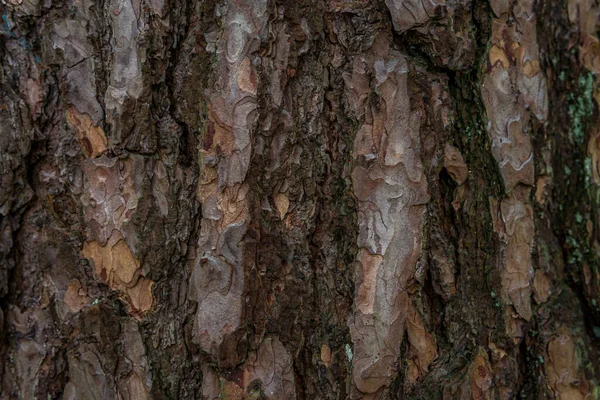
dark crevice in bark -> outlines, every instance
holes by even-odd
[[[549,3],[539,3],[538,12],[543,16],[537,26],[541,33],[545,67],[551,72],[551,84],[549,88],[550,109],[567,111],[552,113],[549,117],[549,123],[539,131],[540,140],[552,138],[552,172],[554,183],[552,197],[549,210],[553,233],[558,239],[565,267],[566,281],[578,299],[586,317],[585,322],[589,338],[598,346],[597,339],[593,333],[593,326],[600,326],[600,305],[586,294],[584,271],[584,265],[588,265],[594,278],[598,276],[600,269],[600,260],[592,247],[597,234],[590,235],[585,222],[595,220],[598,206],[593,198],[593,190],[591,180],[591,172],[586,164],[590,156],[587,152],[587,144],[594,133],[591,125],[598,119],[598,110],[586,89],[586,78],[590,74],[580,64],[577,47],[572,47],[572,51],[563,51],[577,41],[578,31],[568,22],[566,6]],[[586,101],[593,109],[587,109]]]
[[[519,373],[519,382],[515,387],[520,399],[529,399],[536,398],[537,394],[532,391],[535,390],[535,386],[531,386],[530,383],[534,377],[535,371],[532,367],[532,353],[529,341],[529,334],[519,343],[519,351],[518,353],[519,357],[518,361],[520,370]],[[524,330],[529,333],[531,329]]]
[[[188,9],[194,10],[193,1],[190,6],[189,1],[183,1],[174,7],[170,7],[170,19],[176,23],[175,34],[171,36],[167,42],[169,48],[164,83],[167,92],[169,111],[170,116],[177,124],[181,130],[180,147],[183,151],[181,158],[182,164],[189,167],[197,161],[196,148],[196,132],[191,132],[188,124],[179,117],[176,108],[177,100],[173,89],[176,87],[174,74],[177,67],[183,58],[181,53],[187,50],[183,45],[190,32],[190,20],[192,16]],[[205,87],[205,82],[197,82],[201,87]]]
[[[499,169],[491,154],[485,123],[486,115],[481,99],[479,83],[481,79],[482,64],[487,62],[487,48],[490,35],[490,10],[487,4],[473,2],[471,10],[476,31],[476,63],[459,71],[435,64],[425,49],[419,45],[418,34],[409,31],[400,35],[393,31],[394,43],[415,62],[430,72],[446,76],[457,116],[447,141],[459,148],[466,159],[471,175],[467,184],[471,190],[469,198],[472,208],[462,211],[467,215],[455,216],[450,204],[455,190],[444,169],[439,174],[438,190],[432,192],[432,201],[441,203],[443,212],[438,218],[459,234],[455,237],[450,232],[456,263],[455,277],[457,284],[457,295],[446,301],[436,295],[431,286],[431,267],[424,289],[432,304],[438,304],[437,309],[450,311],[449,316],[442,316],[435,328],[439,352],[445,354],[463,355],[470,361],[475,343],[486,344],[488,332],[494,326],[488,326],[489,310],[495,310],[491,318],[500,331],[504,324],[499,308],[494,308],[494,293],[499,297],[500,285],[495,264],[497,255],[489,252],[497,248],[490,217],[488,196],[502,197],[504,192]],[[415,398],[438,398],[442,394],[434,390],[427,378],[414,389]],[[445,365],[449,377],[462,369],[453,357],[441,357],[435,365]],[[461,302],[486,310],[480,314],[466,314],[453,308]],[[477,339],[456,338],[456,330],[446,323],[459,324],[458,332],[476,331]],[[429,311],[435,315],[436,306],[432,306]],[[435,219],[431,224],[439,224]],[[398,396],[403,397],[401,389]]]
[[[15,23],[14,35],[0,26],[1,92],[14,91],[8,102],[25,102],[22,76],[26,76],[28,65],[13,65],[18,55],[8,53],[9,42],[20,40],[31,54],[52,60],[50,66],[40,62],[44,106],[39,117],[19,116],[31,125],[12,127],[18,139],[33,132],[31,149],[15,158],[22,165],[17,172],[34,191],[32,198],[0,217],[0,228],[9,223],[10,249],[3,255],[0,273],[6,273],[8,294],[0,281],[0,377],[13,368],[10,394],[3,377],[1,397],[17,396],[16,388],[29,386],[10,358],[28,359],[18,353],[44,329],[46,355],[35,396],[68,396],[64,386],[88,370],[75,358],[92,354],[110,386],[124,382],[131,371],[122,353],[127,350],[124,332],[133,326],[140,329],[144,357],[151,371],[153,398],[200,398],[204,371],[214,373],[223,383],[238,380],[249,359],[266,339],[277,338],[291,356],[297,399],[350,397],[353,340],[347,323],[354,313],[358,227],[358,202],[351,183],[354,138],[362,121],[353,120],[344,74],[352,71],[352,60],[368,53],[377,31],[392,37],[392,47],[410,58],[411,101],[424,103],[422,141],[433,138],[436,143],[422,154],[429,191],[423,251],[427,269],[411,295],[427,331],[435,336],[438,357],[413,389],[406,374],[412,345],[405,333],[398,361],[398,376],[380,398],[442,398],[460,385],[468,386],[473,363],[482,348],[494,369],[501,351],[511,363],[494,377],[497,389],[503,381],[522,399],[545,395],[548,344],[562,334],[556,326],[563,326],[577,339],[578,361],[591,363],[584,377],[594,384],[600,344],[600,308],[597,296],[600,265],[594,245],[598,220],[597,188],[590,187],[586,149],[599,113],[586,92],[593,77],[582,68],[579,56],[566,50],[580,40],[563,4],[540,2],[536,7],[539,43],[545,52],[543,66],[551,78],[549,123],[532,127],[537,177],[541,176],[548,144],[551,152],[553,191],[547,207],[534,202],[536,185],[530,199],[535,209],[534,267],[551,276],[554,291],[548,302],[536,305],[530,323],[522,323],[523,336],[517,344],[507,335],[499,267],[503,244],[492,224],[489,198],[507,198],[498,164],[492,157],[480,84],[487,69],[492,13],[489,3],[470,2],[475,59],[458,68],[440,64],[425,33],[395,33],[386,3],[268,1],[270,35],[254,55],[273,62],[278,34],[289,35],[290,55],[280,82],[290,104],[278,107],[273,104],[272,67],[258,66],[258,121],[251,127],[253,152],[246,181],[250,188],[248,232],[245,237],[243,311],[245,320],[227,339],[230,343],[212,354],[200,348],[194,323],[199,304],[186,298],[191,272],[196,266],[202,212],[196,194],[200,169],[197,144],[209,145],[205,88],[213,88],[215,60],[225,54],[207,54],[205,34],[221,23],[213,1],[172,0],[163,7],[168,24],[152,10],[156,2],[143,2],[141,15],[148,29],[131,51],[146,50],[146,63],[141,67],[146,95],[126,111],[146,117],[143,106],[148,105],[148,129],[137,122],[128,127],[123,143],[102,153],[109,158],[143,158],[147,170],[141,173],[140,204],[130,222],[147,249],[139,255],[145,276],[154,280],[154,307],[139,321],[117,289],[98,281],[92,265],[80,252],[88,230],[80,194],[64,183],[51,200],[46,199],[51,185],[42,180],[48,163],[65,180],[90,159],[82,157],[74,129],[68,128],[64,118],[68,75],[61,76],[62,55],[48,57],[54,21],[85,19],[66,3],[41,4],[41,16],[28,15],[12,2],[0,6],[3,15]],[[103,110],[113,68],[114,2],[98,1],[91,6],[88,27],[96,97]],[[63,315],[65,291],[56,292],[42,311],[49,325],[30,325],[23,334],[14,314],[7,320],[9,306],[22,311],[41,311],[41,289],[47,281],[62,287],[77,278],[90,301],[86,308]],[[161,179],[171,185],[167,216],[160,216],[150,169],[162,162],[174,136],[177,155]],[[461,150],[471,171],[467,182],[458,187],[440,163],[446,141]],[[449,128],[437,126],[431,114],[432,81],[448,89],[453,111]],[[433,251],[441,247],[453,264],[457,292],[450,295],[439,290]],[[282,164],[272,169],[275,135],[283,135]],[[280,215],[274,197],[276,190],[289,196],[291,207]],[[57,141],[72,139],[69,156],[59,154]],[[156,132],[157,149],[135,146]],[[69,255],[52,260],[42,259],[53,248]],[[109,139],[116,134],[103,117],[100,124]],[[277,120],[284,111],[291,114],[289,126]],[[185,186],[173,176],[183,171],[190,186]],[[298,165],[284,159],[302,150]],[[305,54],[297,54],[306,39],[311,46]],[[261,390],[260,379],[243,390]],[[282,190],[275,185],[287,180],[291,189]],[[36,275],[31,284],[22,277],[32,271]],[[267,129],[266,122],[271,115],[276,123]],[[305,23],[311,36],[302,40]],[[313,204],[313,213],[301,207]],[[133,132],[142,136],[128,141]],[[434,22],[443,15],[429,15]],[[262,140],[265,152],[257,152]],[[376,104],[378,94],[368,100]]]
[[[112,55],[113,51],[110,43],[113,36],[109,21],[110,21],[109,0],[96,0],[99,2],[93,5],[90,9],[94,14],[94,20],[95,24],[90,24],[94,31],[89,32],[89,37],[93,46],[93,61],[98,63],[98,68],[94,68],[94,74],[96,89],[96,99],[102,107],[102,110],[106,110],[105,96],[110,82],[110,75],[112,64]],[[107,138],[110,137],[111,127],[107,122],[104,114],[100,124],[106,134]]]

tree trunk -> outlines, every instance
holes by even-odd
[[[600,399],[600,83],[599,15],[598,0],[534,1],[302,0],[293,1],[111,0],[1,0],[0,47],[0,399]]]

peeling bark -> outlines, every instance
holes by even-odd
[[[355,0],[210,2],[187,0],[42,2],[35,0],[5,0],[0,9],[0,398],[129,399],[428,399],[594,399],[600,396],[599,356],[600,318],[600,131],[598,105],[600,101],[600,5],[593,1],[535,2],[524,0],[471,1]]]

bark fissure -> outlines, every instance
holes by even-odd
[[[599,38],[600,5],[594,0],[549,1],[341,0],[296,1],[96,0],[69,1],[3,0],[0,11],[0,398],[205,399],[325,399],[372,398],[499,399],[520,398],[593,399],[600,396],[598,370],[600,335],[600,219]]]

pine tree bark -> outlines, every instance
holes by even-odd
[[[0,45],[0,399],[596,399],[600,398],[600,143],[600,41],[600,4],[591,0],[546,1],[510,0],[473,1],[359,0],[269,1],[133,0],[1,0]]]

